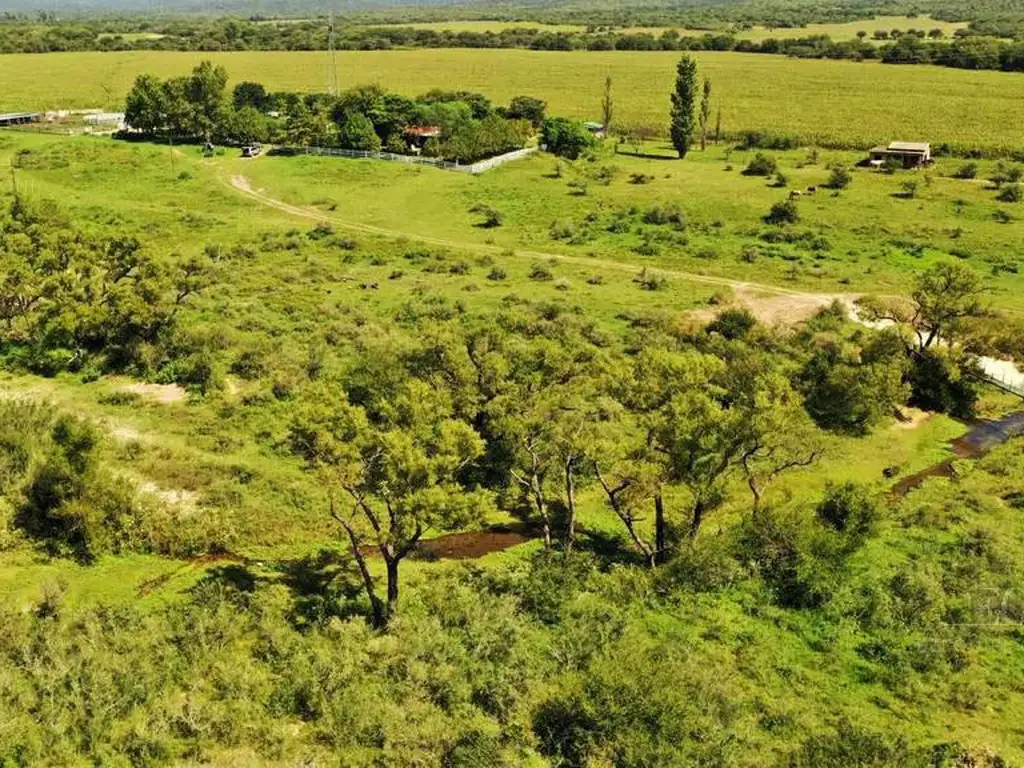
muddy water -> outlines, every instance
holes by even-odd
[[[1024,410],[1006,415],[999,420],[981,422],[973,425],[968,433],[950,442],[955,457],[899,480],[890,490],[893,495],[901,497],[920,485],[927,479],[935,477],[955,478],[956,474],[953,464],[957,459],[978,458],[997,446],[1016,436],[1024,435]]]

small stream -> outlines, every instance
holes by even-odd
[[[1016,411],[994,421],[985,421],[974,424],[966,434],[949,442],[955,457],[903,478],[889,490],[894,496],[901,497],[919,486],[928,478],[937,477],[955,478],[954,461],[961,459],[978,458],[993,448],[1006,442],[1014,437],[1024,435],[1024,411]]]

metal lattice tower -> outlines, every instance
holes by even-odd
[[[338,96],[338,76],[336,60],[335,39],[335,29],[333,9],[329,12],[328,41],[329,59],[328,90],[332,96]]]

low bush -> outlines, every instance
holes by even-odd
[[[795,224],[799,222],[799,212],[795,201],[791,200],[783,200],[774,204],[764,218],[766,223],[778,226]]]
[[[978,164],[975,162],[967,162],[960,166],[953,174],[954,178],[965,180],[975,179],[977,177],[978,169]]]
[[[643,219],[644,223],[655,225],[670,225],[678,229],[684,229],[686,225],[686,220],[685,215],[678,204],[669,203],[653,206],[643,213]]]
[[[743,171],[743,175],[768,177],[776,173],[778,169],[776,160],[772,157],[758,151],[754,156]]]
[[[1024,200],[1024,189],[1020,183],[1013,183],[1005,186],[1001,189],[997,195],[997,200],[1006,203],[1018,203]]]
[[[844,166],[838,164],[831,167],[829,176],[825,184],[827,188],[835,190],[841,190],[846,188],[851,184],[853,179],[852,172]]]

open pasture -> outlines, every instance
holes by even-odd
[[[714,81],[714,109],[721,108],[723,130],[732,134],[746,130],[770,130],[798,135],[809,143],[864,146],[893,139],[924,140],[988,148],[1021,149],[1024,120],[1024,77],[1008,73],[842,61],[808,61],[753,54],[707,53],[697,55],[701,73]],[[671,52],[537,52],[517,50],[441,50],[342,52],[336,54],[340,87],[374,82],[412,96],[436,88],[482,91],[498,103],[523,93],[546,99],[550,113],[585,119],[597,118],[605,76],[613,79],[618,122],[650,122],[664,128],[667,120],[668,100],[678,54]],[[257,79],[273,89],[320,91],[327,89],[328,55],[321,52],[247,52],[231,53],[123,52],[0,56],[0,110],[119,106],[135,77],[143,72],[162,76],[183,75],[204,58],[226,67],[233,82]]]
[[[389,163],[321,158],[263,158],[254,163],[227,157],[225,173],[242,174],[266,195],[294,205],[312,206],[334,220],[460,243],[487,244],[522,252],[552,252],[783,285],[821,293],[854,292],[903,293],[917,271],[953,254],[991,275],[991,301],[1003,307],[1019,307],[1024,282],[1018,274],[1021,222],[999,223],[998,212],[1020,215],[1015,206],[999,203],[985,182],[949,178],[963,163],[947,159],[924,173],[907,172],[891,175],[857,169],[850,187],[838,194],[824,187],[832,162],[851,166],[861,156],[847,152],[824,152],[812,163],[804,151],[773,153],[790,186],[779,189],[771,179],[741,175],[754,153],[712,146],[705,152],[694,151],[685,161],[655,160],[613,153],[609,146],[595,163],[561,164],[542,154],[475,177]],[[803,241],[771,242],[776,233],[761,220],[773,203],[813,186],[819,190],[798,200]],[[678,206],[687,221],[683,236],[643,221],[660,206]],[[479,218],[469,210],[480,202],[497,208],[505,218],[501,227],[487,229],[475,226]],[[917,183],[912,200],[903,196],[906,182]],[[587,180],[585,194],[580,194],[580,181]],[[981,176],[991,168],[982,163]]]

